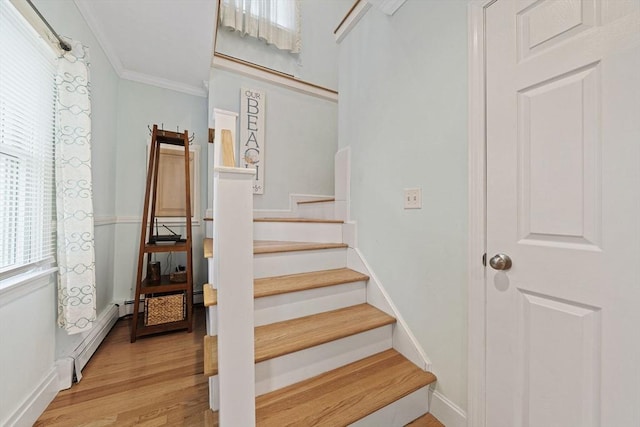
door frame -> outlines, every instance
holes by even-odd
[[[486,9],[498,0],[471,0],[468,7],[468,166],[468,204],[469,208],[468,223],[469,230],[468,251],[468,350],[467,375],[468,381],[467,427],[485,427],[486,423],[486,269],[482,261],[486,251],[486,169],[487,165],[486,132],[486,110],[485,17]]]

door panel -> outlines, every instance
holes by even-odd
[[[640,387],[640,336],[635,332],[640,326],[640,165],[640,1],[554,0],[499,0],[486,8],[487,182],[487,256],[505,252],[513,261],[512,269],[500,272],[487,267],[486,305],[487,427],[579,427],[640,426]]]
[[[596,250],[600,227],[599,166],[600,162],[599,117],[599,84],[600,80],[598,64],[591,64],[577,70],[573,70],[558,77],[518,91],[518,147],[520,154],[519,227],[522,243],[558,246],[570,244],[587,244]]]
[[[535,294],[519,289],[520,296],[519,319],[521,341],[518,362],[522,383],[519,387],[524,391],[520,401],[523,425],[544,426],[560,425],[565,426],[584,426],[583,421],[595,419],[599,408],[600,332],[600,309],[562,300],[548,295]]]

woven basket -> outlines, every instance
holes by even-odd
[[[184,293],[177,294],[151,297],[145,299],[145,326],[149,326],[185,320],[185,312],[186,306]]]

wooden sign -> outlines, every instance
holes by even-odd
[[[265,92],[252,89],[241,88],[240,131],[240,167],[251,168],[256,169],[256,175],[253,186],[253,194],[264,194],[264,168],[265,132]]]

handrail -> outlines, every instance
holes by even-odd
[[[308,88],[306,92],[315,94],[331,100],[338,100],[338,91],[297,78],[290,74],[285,73],[248,61],[218,52],[213,52],[212,67],[217,68],[228,69],[230,65],[234,66],[234,71],[242,72],[241,66],[246,70],[245,74],[250,75],[254,78],[259,78],[263,80],[271,81],[271,83],[278,84],[284,82],[291,87],[295,86]]]
[[[349,10],[345,15],[336,28],[333,33],[336,34],[340,29],[344,23],[345,23],[361,1],[362,0],[356,0]]]
[[[334,31],[334,36],[337,43],[339,43],[343,40],[365,15],[372,6],[372,2],[357,0]]]

